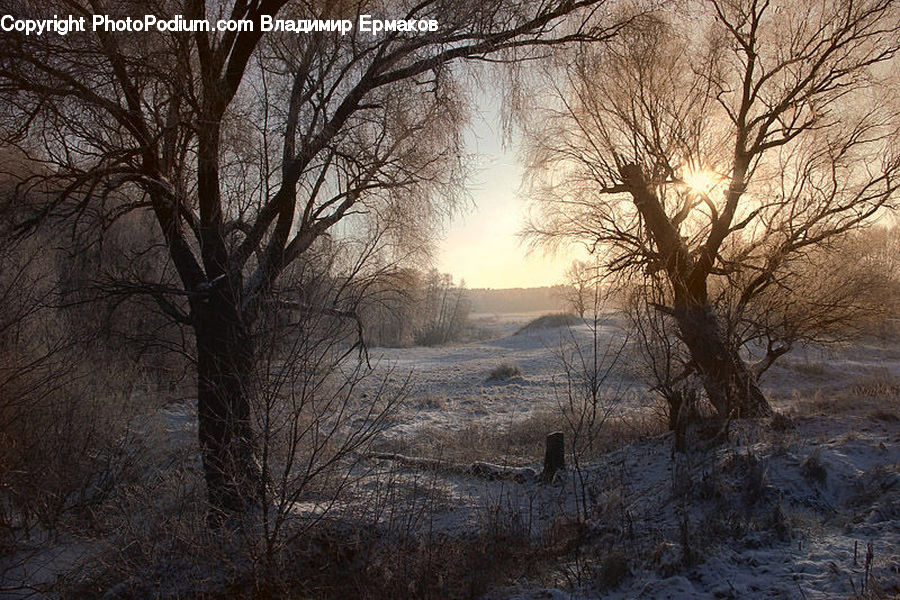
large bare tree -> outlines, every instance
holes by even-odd
[[[605,255],[608,267],[628,277],[657,282],[646,289],[664,290],[653,306],[673,321],[711,403],[722,416],[761,416],[771,411],[757,381],[758,374],[790,348],[790,338],[764,340],[758,329],[742,327],[762,300],[768,306],[798,298],[790,290],[799,263],[838,236],[871,222],[896,204],[900,165],[897,113],[888,105],[900,35],[897,2],[892,0],[830,1],[707,0],[682,4],[677,15],[662,16],[656,25],[619,38],[607,53],[582,52],[552,72],[553,93],[544,98],[553,108],[527,115],[531,165],[540,217],[529,232],[536,243],[581,242]],[[750,365],[742,351],[760,347],[764,348],[758,364]],[[823,300],[816,311],[835,307]]]
[[[603,0],[477,0],[440,0],[381,2],[293,2],[286,0],[107,2],[100,0],[61,0],[37,4],[3,1],[2,12],[21,18],[105,14],[121,18],[151,13],[163,18],[252,20],[252,31],[174,33],[102,32],[32,35],[13,32],[0,36],[0,104],[3,141],[27,153],[46,175],[20,181],[23,202],[16,227],[21,233],[51,218],[67,219],[75,230],[90,221],[89,234],[100,234],[105,226],[134,209],[151,212],[179,285],[145,280],[128,289],[152,296],[167,315],[194,331],[199,404],[199,435],[212,514],[242,511],[256,499],[263,478],[255,465],[249,385],[255,365],[253,326],[261,310],[271,305],[279,276],[319,241],[374,222],[402,237],[426,224],[460,182],[459,135],[466,104],[456,60],[493,58],[511,60],[565,41],[607,39],[625,21]],[[262,14],[281,19],[350,19],[355,25],[346,35],[333,31],[265,33],[259,28]],[[437,31],[362,31],[356,24],[363,13],[386,19],[437,20]]]

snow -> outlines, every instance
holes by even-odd
[[[616,532],[616,545],[629,535],[659,538],[654,561],[650,539],[630,544],[639,548],[625,582],[612,590],[577,590],[541,586],[539,581],[527,582],[495,596],[513,598],[846,598],[864,589],[866,543],[873,542],[872,584],[900,591],[900,428],[896,420],[872,417],[873,410],[896,414],[900,350],[894,340],[872,339],[840,346],[799,348],[770,370],[761,383],[778,410],[797,415],[799,398],[822,402],[854,392],[862,398],[845,402],[838,414],[795,418],[793,430],[779,435],[762,423],[732,432],[731,441],[710,455],[692,457],[688,477],[694,490],[686,499],[675,499],[672,488],[674,466],[669,436],[635,442],[586,467],[587,486],[595,488],[597,505],[622,503],[615,516],[627,515],[637,533]],[[458,428],[475,421],[501,427],[538,409],[555,407],[562,380],[556,352],[571,334],[565,328],[515,336],[508,324],[495,340],[437,348],[392,350],[383,358],[416,371],[416,397],[441,399],[405,413],[390,433],[402,437],[421,429]],[[506,491],[506,502],[517,502],[536,540],[562,518],[577,516],[571,473],[568,482],[550,487],[531,482]],[[463,529],[484,499],[497,498],[508,484],[464,481],[446,476],[443,483],[455,507],[439,521],[450,531]],[[686,512],[695,537],[704,538],[703,526],[723,516],[745,520],[738,535],[698,541],[702,549],[692,565],[684,565],[679,537],[680,515]],[[642,385],[632,378],[610,383],[633,393],[617,408],[618,414],[641,410]],[[758,499],[748,500],[744,477],[748,457],[759,462],[763,480]],[[705,476],[718,469],[722,496],[713,502],[696,496]],[[524,375],[499,383],[486,382],[490,369],[502,363],[516,364]],[[812,454],[827,475],[821,483],[804,475],[804,463]],[[602,339],[617,339],[623,334],[614,319],[602,324]],[[771,514],[781,514],[786,530],[782,539],[770,529]],[[584,326],[574,327],[574,338],[585,343],[591,332]],[[621,525],[608,517],[596,519],[592,526]],[[736,515],[723,515],[737,505]]]
[[[541,573],[494,590],[489,597],[523,600],[574,598],[850,598],[864,586],[867,544],[872,543],[871,586],[900,592],[900,421],[897,417],[900,347],[894,339],[870,339],[836,348],[797,348],[768,372],[761,383],[777,409],[793,417],[790,431],[774,431],[765,423],[734,424],[726,444],[685,456],[673,455],[670,435],[644,438],[610,451],[585,465],[582,472],[590,504],[587,511],[579,511],[580,479],[571,469],[546,486],[533,477],[492,480],[469,470],[431,470],[375,456],[362,459],[348,497],[331,509],[333,519],[373,511],[371,499],[389,484],[405,491],[413,504],[421,493],[431,494],[428,529],[454,535],[480,527],[501,514],[515,521],[534,542],[565,545],[575,538],[580,542],[560,553],[559,563]],[[494,338],[464,344],[427,348],[370,349],[377,374],[401,379],[411,372],[414,387],[384,437],[396,442],[427,433],[458,431],[473,425],[503,429],[540,411],[555,410],[565,384],[557,354],[568,341],[588,342],[591,332],[585,325],[512,335],[534,315],[480,315],[480,327],[493,329]],[[150,453],[147,478],[171,466],[198,472],[194,401],[171,403],[147,420],[139,434]],[[4,576],[11,581],[27,573],[34,586],[76,569],[103,545],[73,533],[35,542],[5,563],[25,562]],[[616,418],[647,410],[647,395],[629,356],[608,388],[619,393]],[[607,587],[572,585],[568,574],[582,567],[585,558],[600,561],[612,553],[624,554],[627,571]],[[612,317],[601,324],[601,339],[617,341],[624,335],[619,321]],[[522,375],[492,382],[488,374],[502,363],[518,366]],[[312,498],[294,506],[296,515],[320,516],[324,505]],[[541,455],[507,466],[541,471]],[[503,457],[483,457],[490,462],[502,462]],[[435,447],[430,459],[442,458]]]
[[[705,500],[696,492],[687,495],[687,509],[699,555],[698,564],[683,565],[677,504],[670,482],[672,465],[665,438],[630,445],[591,466],[590,479],[602,481],[614,472],[625,497],[636,533],[616,532],[615,545],[642,546],[628,537],[659,535],[668,540],[657,545],[657,556],[636,560],[625,583],[613,590],[575,590],[568,598],[822,598],[849,597],[863,587],[866,544],[871,541],[875,552],[871,574],[883,589],[900,585],[900,444],[900,433],[895,426],[869,426],[865,436],[846,436],[863,423],[837,423],[818,418],[797,424],[797,442],[774,453],[771,441],[726,445],[690,471],[695,487],[709,468],[723,470],[725,497],[716,501]],[[798,521],[787,538],[780,539],[764,525],[747,535],[705,540],[701,525],[722,516],[726,507],[737,507],[740,515],[745,509],[752,528],[754,519],[761,524],[775,505]],[[749,453],[765,462],[767,480],[761,497],[748,504],[740,487],[729,488],[729,481],[740,483],[740,477],[724,470],[729,458]],[[801,466],[811,450],[819,448],[829,478],[822,484],[804,479]],[[513,590],[505,597],[518,599],[545,598],[546,589]],[[805,442],[806,434],[830,436],[822,442]],[[854,543],[858,549],[857,561],[853,560]]]
[[[499,427],[508,425],[511,420],[521,419],[541,409],[554,409],[564,384],[557,353],[574,339],[582,345],[587,343],[591,334],[587,326],[552,328],[514,335],[520,327],[540,314],[524,313],[503,318],[493,317],[486,322],[493,323],[497,338],[465,344],[430,347],[375,349],[371,350],[372,360],[385,367],[393,367],[397,373],[413,372],[414,376],[413,400],[399,416],[393,434],[404,437],[418,429],[457,429],[475,424],[488,424]],[[625,334],[617,321],[609,319],[600,324],[600,335],[604,342],[620,343]],[[500,381],[489,381],[490,371],[503,363],[519,367],[522,376]],[[636,381],[616,382],[629,388],[640,386]]]

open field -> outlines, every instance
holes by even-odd
[[[283,0],[0,0],[0,599],[521,600],[560,599],[900,599],[900,0],[662,2],[655,0],[361,0],[346,2]]]
[[[546,433],[571,430],[560,408],[566,388],[557,355],[567,342],[591,340],[585,325],[514,333],[535,315],[524,314],[475,318],[494,335],[485,341],[428,348],[371,349],[377,372],[392,366],[391,378],[412,377],[409,396],[393,415],[373,448],[382,454],[358,456],[338,498],[321,490],[296,503],[292,512],[298,522],[313,521],[332,533],[334,549],[320,548],[326,569],[350,568],[359,581],[311,583],[310,596],[390,597],[398,578],[424,586],[409,596],[517,598],[882,598],[900,593],[900,347],[895,339],[872,339],[839,348],[805,349],[786,357],[762,382],[785,419],[776,423],[749,421],[732,426],[727,441],[680,455],[672,452],[672,440],[627,354],[606,385],[608,416],[590,449],[578,449],[580,461],[544,484],[538,478]],[[35,530],[4,561],[5,597],[146,597],[258,595],[242,583],[244,566],[223,543],[202,532],[202,474],[197,451],[194,401],[180,399],[143,417],[132,446],[140,461],[115,503],[96,509],[97,525],[86,529],[75,520],[53,532]],[[608,315],[601,328],[603,341],[622,336],[616,316]],[[480,462],[499,469],[496,473],[470,467]],[[127,506],[140,507],[146,514],[127,514]],[[493,565],[480,563],[503,549]],[[360,539],[358,529],[377,535]]]

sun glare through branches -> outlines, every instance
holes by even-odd
[[[700,169],[692,170],[690,169],[685,171],[682,177],[682,181],[687,188],[695,193],[703,195],[709,195],[722,180],[722,177],[710,170]]]

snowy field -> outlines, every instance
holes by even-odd
[[[489,334],[480,342],[429,348],[370,349],[377,372],[399,379],[411,374],[409,396],[384,431],[381,457],[361,457],[346,499],[330,508],[329,519],[370,518],[375,497],[382,498],[389,481],[391,497],[422,513],[411,527],[453,538],[496,527],[545,550],[544,558],[516,579],[497,583],[489,598],[894,598],[900,591],[900,347],[893,335],[840,347],[800,349],[787,356],[765,376],[763,388],[786,419],[776,423],[750,422],[733,426],[727,442],[684,455],[672,453],[672,439],[656,416],[633,357],[626,352],[604,388],[611,398],[605,446],[548,483],[540,482],[543,436],[566,423],[557,415],[567,387],[559,356],[572,342],[589,343],[592,335],[585,325],[515,333],[537,314],[475,315],[476,325]],[[36,538],[31,548],[12,558],[5,577],[59,589],[118,540],[70,531],[48,543]],[[195,402],[181,401],[167,405],[141,428],[142,443],[156,469],[179,469],[197,476]],[[617,317],[610,315],[601,322],[601,347],[618,348],[624,334]],[[151,595],[180,596],[189,584],[163,575]],[[297,516],[321,516],[324,505],[313,498],[295,507]],[[519,370],[506,378],[491,378],[492,371],[504,365]],[[397,457],[440,460],[429,465],[399,461]],[[466,468],[479,460],[488,463],[497,472]],[[643,423],[639,436],[629,432],[635,423]],[[22,589],[3,597],[29,597]],[[164,479],[148,470],[147,481]]]
[[[580,547],[562,562],[495,596],[523,598],[808,598],[892,597],[900,592],[900,344],[891,336],[826,348],[801,348],[784,357],[764,377],[762,384],[774,407],[791,420],[774,432],[768,423],[747,423],[733,428],[728,444],[674,459],[668,433],[624,445],[582,467],[590,496],[587,520],[578,524],[575,473],[553,484],[501,482],[449,475],[441,480],[451,507],[439,521],[447,529],[461,531],[477,523],[483,507],[493,502],[520,514],[532,538]],[[559,349],[575,337],[581,344],[591,341],[588,327],[558,328],[514,335],[535,314],[482,317],[482,323],[496,331],[494,339],[459,346],[380,350],[381,360],[415,372],[413,396],[388,435],[402,438],[418,434],[446,441],[438,432],[482,425],[481,431],[510,429],[536,412],[556,410],[565,387],[558,357]],[[646,391],[626,354],[608,387],[617,399],[609,423],[649,409]],[[521,374],[499,382],[490,380],[491,370],[504,363],[519,367]],[[602,323],[602,340],[620,340],[624,334],[615,317]],[[578,589],[579,580],[598,580],[597,572],[579,573],[580,568],[598,570],[605,589]],[[541,455],[534,455],[531,464],[513,456],[514,466],[528,466],[539,473]],[[446,451],[437,445],[416,450],[437,457]]]

